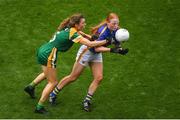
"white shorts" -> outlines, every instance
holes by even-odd
[[[90,64],[88,63],[95,62],[102,62],[103,61],[102,58],[102,53],[94,53],[87,49],[87,46],[83,45],[79,48],[76,58],[76,61],[80,63],[81,65],[86,66]]]

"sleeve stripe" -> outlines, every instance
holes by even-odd
[[[108,26],[104,27],[104,28],[101,32],[99,36],[103,34],[107,27]]]
[[[72,41],[76,43],[78,43],[82,38],[82,36],[80,34],[79,36],[73,39]]]

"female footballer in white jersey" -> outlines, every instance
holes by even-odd
[[[102,56],[102,52],[110,52],[114,53],[123,54],[124,55],[128,53],[128,49],[123,49],[119,47],[120,43],[118,43],[115,39],[115,33],[116,31],[119,27],[119,19],[118,15],[114,13],[110,13],[107,17],[105,21],[102,22],[98,25],[92,29],[92,33],[97,35],[98,37],[97,41],[100,41],[104,39],[114,39],[114,43],[118,46],[114,48],[109,48],[105,46],[90,48],[88,46],[84,45],[81,46],[77,54],[76,61],[74,64],[74,66],[70,74],[63,78],[55,88],[51,94],[49,99],[50,103],[54,104],[56,100],[57,96],[57,95],[65,86],[74,81],[80,76],[83,71],[85,67],[89,65],[91,69],[93,77],[93,80],[89,87],[87,94],[83,102],[83,107],[85,111],[90,111],[90,102],[94,93],[101,82],[103,78],[103,66],[102,61],[103,63]],[[85,36],[89,37],[89,36],[83,33],[84,32],[78,32],[83,36]]]

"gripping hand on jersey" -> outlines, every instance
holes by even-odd
[[[113,38],[106,38],[107,44],[106,42],[106,46],[111,45],[113,42],[114,41]]]
[[[98,39],[100,37],[98,35],[94,34],[92,35],[90,40],[93,41]]]
[[[111,48],[110,51],[111,53],[115,53],[125,55],[128,53],[129,49],[125,49],[118,47],[114,47],[116,48]]]

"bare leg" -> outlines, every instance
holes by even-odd
[[[42,67],[43,71],[46,76],[47,76],[48,82],[48,83],[45,87],[43,91],[40,99],[39,102],[40,103],[42,104],[43,103],[46,101],[50,93],[50,91],[51,93],[57,83],[56,76],[56,68],[50,68],[43,66]]]
[[[33,83],[37,85],[42,81],[45,79],[46,79],[46,77],[44,73],[44,72],[40,73],[33,81]]]
[[[95,63],[91,63],[90,65],[94,79],[93,80],[89,87],[88,92],[89,94],[93,95],[99,85],[103,78],[103,64],[100,62],[93,62]]]
[[[75,63],[72,70],[71,74],[65,77],[60,81],[58,85],[57,84],[58,89],[62,89],[63,88],[70,83],[74,81],[80,76],[83,71],[85,67],[79,63],[77,62],[75,62]]]
[[[29,94],[30,97],[34,99],[35,97],[35,86],[37,85],[46,78],[45,74],[43,72],[39,74],[29,85],[24,88],[24,91],[28,94]]]
[[[90,64],[90,65],[94,79],[93,80],[89,87],[88,92],[84,100],[83,105],[84,110],[88,112],[90,111],[90,103],[92,102],[90,102],[94,93],[102,80],[103,76],[103,66],[101,62],[94,62]]]
[[[56,98],[58,97],[56,97],[59,92],[66,86],[77,79],[81,74],[83,72],[84,68],[84,66],[77,62],[75,62],[72,70],[71,74],[63,78],[55,88],[51,94],[50,93],[49,102],[52,104],[56,104]]]

